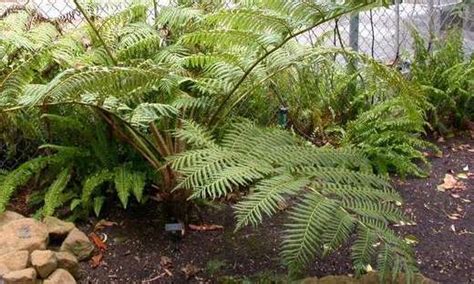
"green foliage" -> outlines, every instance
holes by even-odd
[[[36,174],[46,167],[50,161],[52,160],[46,157],[40,157],[31,160],[23,164],[16,169],[10,172],[3,175],[0,186],[0,213],[6,210],[6,206],[16,189],[20,186],[24,185]]]
[[[458,30],[452,30],[443,38],[437,39],[433,45],[432,50],[428,50],[427,44],[420,34],[414,30],[413,32],[415,53],[411,67],[411,74],[412,80],[422,85],[424,93],[432,106],[429,110],[429,122],[434,129],[444,134],[450,131],[454,128],[461,128],[466,127],[468,123],[474,119],[474,82],[472,78],[474,77],[474,64],[473,57],[469,58],[464,54],[463,37],[462,32]]]
[[[74,116],[44,115],[43,119],[49,121],[51,134],[54,134],[56,144],[46,144],[41,146],[44,154],[23,164],[16,169],[2,176],[0,184],[0,211],[4,211],[6,205],[16,190],[21,187],[33,182],[35,177],[42,180],[41,187],[48,186],[42,193],[44,202],[38,213],[44,216],[54,215],[56,209],[62,207],[65,203],[70,203],[70,207],[79,217],[92,211],[99,216],[109,189],[115,187],[117,194],[124,208],[130,203],[128,195],[132,194],[138,202],[142,202],[146,184],[148,180],[146,168],[143,168],[143,162],[135,155],[114,140],[109,138],[102,122],[88,112],[76,112]],[[34,188],[34,183],[30,185]]]
[[[369,162],[360,152],[350,149],[319,148],[308,144],[285,130],[258,127],[248,121],[231,125],[219,142],[215,140],[202,128],[188,122],[179,135],[196,148],[174,157],[170,161],[173,167],[183,175],[178,188],[183,187],[193,191],[192,198],[219,198],[237,189],[251,188],[249,194],[235,206],[238,229],[249,224],[256,225],[260,224],[265,216],[274,216],[283,204],[291,206],[288,221],[283,232],[282,255],[294,274],[318,256],[323,256],[339,248],[355,231],[357,238],[353,245],[353,262],[358,273],[362,273],[375,256],[389,252],[392,258],[379,257],[378,265],[383,274],[402,271],[412,272],[417,270],[410,247],[391,230],[390,224],[408,221],[396,204],[402,200],[386,180],[372,174]],[[394,259],[403,265],[393,266],[389,262]],[[377,247],[380,242],[384,249],[380,251]]]

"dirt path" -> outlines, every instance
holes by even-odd
[[[186,272],[193,275],[192,270],[200,271],[189,279],[193,282],[220,282],[224,279],[241,279],[245,277],[255,280],[283,279],[286,272],[278,256],[279,244],[279,227],[284,220],[281,216],[268,221],[257,230],[249,228],[233,234],[234,221],[231,209],[226,206],[219,210],[214,210],[206,214],[206,221],[224,226],[224,231],[214,232],[191,232],[176,245],[163,232],[163,222],[157,208],[152,206],[131,209],[127,212],[111,209],[108,219],[120,225],[103,229],[107,235],[109,247],[99,268],[91,269],[89,265],[84,265],[86,272],[84,282],[97,283],[129,283],[153,280],[147,283],[179,283],[186,282]],[[419,241],[415,246],[417,259],[422,273],[428,277],[443,283],[465,283],[474,282],[474,176],[467,177],[469,172],[474,172],[474,147],[472,139],[467,137],[452,139],[440,144],[444,156],[432,160],[431,175],[425,179],[410,179],[394,182],[406,201],[405,210],[416,221],[417,225],[397,228],[401,233],[413,235],[411,239]],[[324,260],[315,262],[308,274],[319,277],[332,274],[352,274],[349,249],[345,248]],[[461,182],[454,185],[460,189],[440,191],[436,188],[442,183],[446,174],[450,174]],[[86,225],[85,230],[92,230],[91,225]]]

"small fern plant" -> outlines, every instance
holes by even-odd
[[[448,133],[454,129],[465,128],[469,125],[470,121],[474,120],[474,80],[474,61],[472,56],[469,58],[465,52],[463,42],[463,36],[461,31],[455,29],[448,31],[445,38],[436,40],[433,46],[433,50],[429,50],[428,45],[421,35],[414,29],[412,33],[414,40],[414,56],[412,60],[411,71],[411,80],[421,85],[428,101],[431,103],[432,107],[428,109],[428,120],[433,130],[440,132],[442,134]]]
[[[284,204],[289,205],[288,220],[283,229],[283,238],[281,255],[289,267],[290,274],[296,275],[306,265],[310,264],[315,257],[323,257],[338,249],[355,234],[355,240],[352,246],[352,257],[355,269],[358,274],[362,274],[373,260],[377,258],[377,265],[383,279],[402,271],[410,275],[417,271],[411,248],[390,228],[390,224],[409,222],[397,206],[401,204],[401,198],[385,179],[373,174],[368,160],[357,151],[348,148],[344,149],[319,148],[309,144],[287,131],[273,128],[260,128],[249,122],[233,123],[218,142],[211,134],[192,122],[185,122],[182,130],[177,131],[176,135],[195,147],[194,149],[173,157],[170,162],[175,170],[181,173],[182,177],[177,187],[192,190],[191,198],[219,198],[235,190],[249,189],[247,196],[235,206],[237,225],[237,229],[250,225],[256,226],[264,221],[264,217],[274,216]]]
[[[3,174],[0,180],[0,212],[4,211],[8,203],[18,189],[26,185],[33,188],[29,205],[38,209],[36,216],[50,216],[67,204],[74,213],[72,217],[85,217],[92,211],[98,216],[107,200],[106,196],[117,196],[121,204],[125,209],[130,204],[132,195],[138,202],[143,202],[145,198],[144,191],[150,176],[144,162],[133,151],[127,150],[127,146],[119,144],[113,137],[108,137],[105,125],[94,116],[86,117],[88,113],[77,111],[74,116],[63,116],[51,114],[43,115],[42,119],[49,123],[51,134],[54,138],[54,144],[45,144],[40,147],[41,155],[26,162],[10,172]]]

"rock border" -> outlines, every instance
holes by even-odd
[[[79,261],[87,260],[92,254],[95,248],[89,238],[72,223],[63,221],[54,217],[47,217],[40,221],[31,218],[27,218],[17,213],[10,211],[6,211],[0,214],[0,260],[0,284],[34,284],[38,283],[49,284],[74,284],[79,276]]]

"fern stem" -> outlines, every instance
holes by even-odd
[[[158,18],[158,7],[157,0],[153,0],[154,17],[154,21],[155,25],[157,24]]]
[[[215,125],[219,118],[219,115],[231,97],[237,92],[239,88],[244,82],[253,70],[264,60],[269,56],[281,48],[287,43],[294,38],[303,34],[313,29],[322,24],[336,19],[340,17],[345,14],[354,12],[365,6],[369,4],[362,3],[350,9],[334,14],[327,18],[323,18],[319,21],[314,24],[295,33],[291,34],[287,37],[279,44],[273,48],[266,52],[251,65],[238,81],[227,95],[214,113],[209,121],[208,125]]]
[[[163,157],[166,157],[172,155],[172,153],[167,145],[157,127],[156,127],[155,123],[151,122],[150,125],[150,129],[152,136],[154,139],[157,145],[157,148],[160,153]]]
[[[83,8],[78,2],[78,0],[73,0],[74,3],[80,12],[82,14],[97,37],[101,44],[104,48],[107,54],[112,62],[115,66],[119,64],[117,61],[114,57],[109,47],[105,42],[97,29],[91,19]]]

